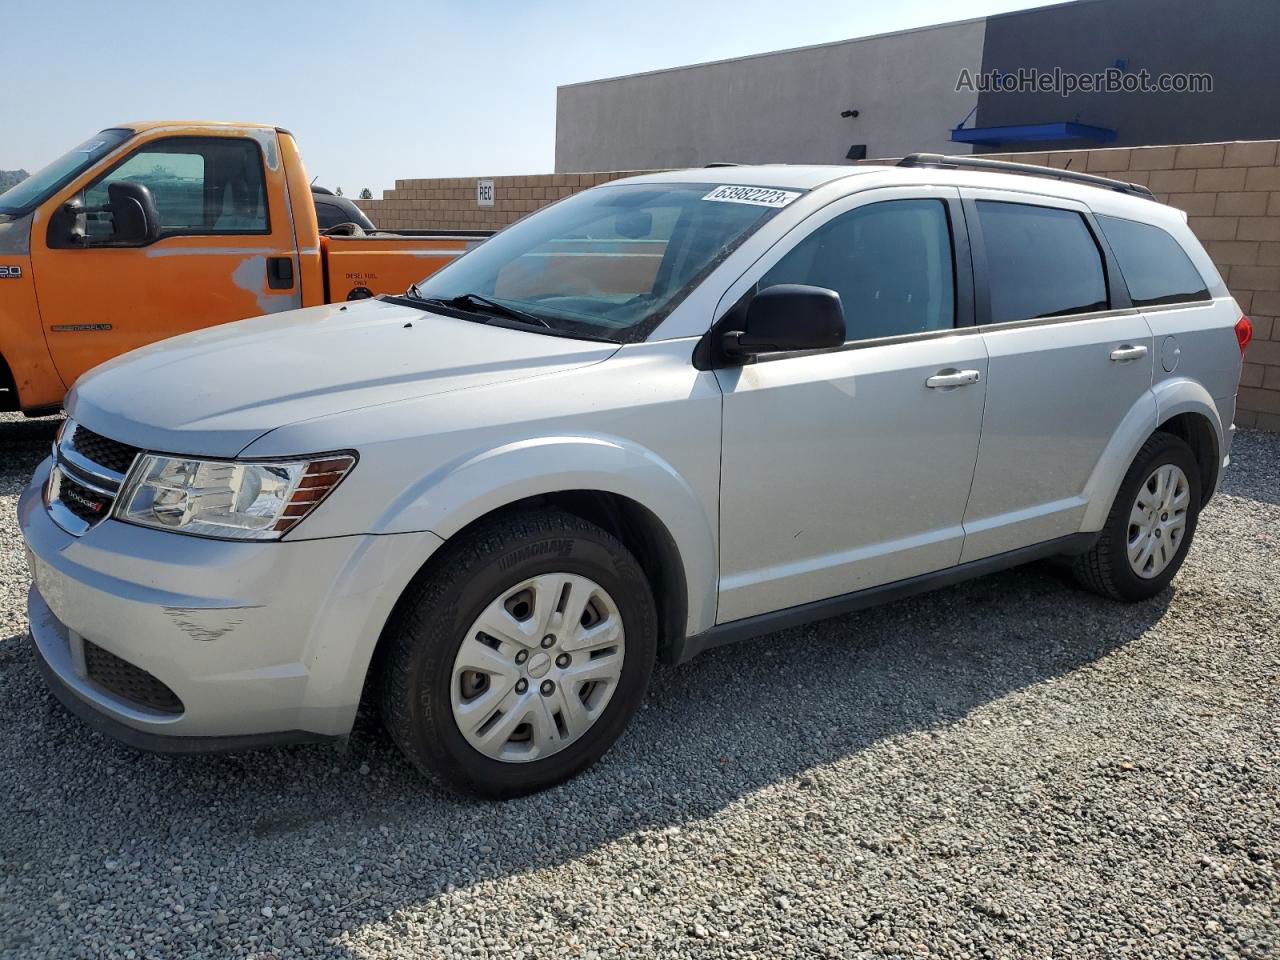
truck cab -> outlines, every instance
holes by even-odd
[[[288,131],[268,125],[197,122],[145,122],[106,128],[0,197],[0,408],[36,413],[56,410],[75,379],[97,364],[148,343],[228,321],[405,289],[480,241],[452,236],[351,238],[321,236],[311,189],[296,142]]]

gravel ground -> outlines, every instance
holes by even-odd
[[[660,669],[644,711],[604,763],[567,786],[505,805],[458,801],[420,780],[367,719],[344,754],[318,747],[207,759],[138,756],[90,733],[46,695],[23,637],[26,575],[13,515],[17,492],[53,434],[50,424],[0,424],[0,853],[0,956],[9,957],[821,957],[1278,957],[1280,941],[1280,436],[1242,432],[1223,494],[1205,512],[1190,560],[1167,595],[1126,607],[1077,591],[1049,564],[999,575],[891,606],[713,652],[680,669]]]

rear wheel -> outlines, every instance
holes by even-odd
[[[399,746],[418,768],[460,792],[496,798],[528,793],[560,783],[596,761],[618,737],[638,708],[652,671],[656,647],[656,616],[649,584],[634,557],[608,532],[575,516],[557,511],[511,515],[463,535],[409,591],[388,628],[393,645],[384,664],[382,703],[384,721]]]
[[[1074,570],[1078,581],[1093,591],[1119,600],[1134,601],[1149,598],[1166,588],[1184,561],[1196,528],[1201,500],[1200,475],[1195,456],[1186,442],[1171,434],[1157,432],[1142,446],[1119,489],[1105,525],[1094,547],[1077,559]]]

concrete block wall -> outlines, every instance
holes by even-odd
[[[1238,426],[1280,431],[1280,140],[983,155],[987,157],[1075,169],[1145,184],[1159,199],[1187,212],[1191,226],[1215,262],[1234,296],[1254,324],[1254,340],[1246,353],[1236,417]],[[401,180],[379,200],[358,202],[382,229],[497,229],[563,196],[601,183],[647,171],[621,171],[494,177],[495,203],[491,208],[477,205],[476,178]]]
[[[384,191],[382,200],[356,200],[380,229],[457,229],[496,230],[556,200],[596,185],[648,171],[617,171],[510,176],[396,180],[395,189]],[[494,202],[492,206],[480,206],[477,199],[477,182],[488,179],[494,183]]]

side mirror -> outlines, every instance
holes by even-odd
[[[143,184],[132,181],[119,181],[108,184],[108,205],[113,223],[113,232],[110,238],[111,243],[144,244],[152,242],[158,238],[160,233],[159,215],[150,189]]]
[[[800,284],[781,284],[765,288],[755,295],[747,306],[743,330],[726,332],[722,340],[723,349],[731,356],[750,356],[761,353],[815,350],[839,346],[846,341],[846,329],[842,304],[838,293],[830,289]]]

